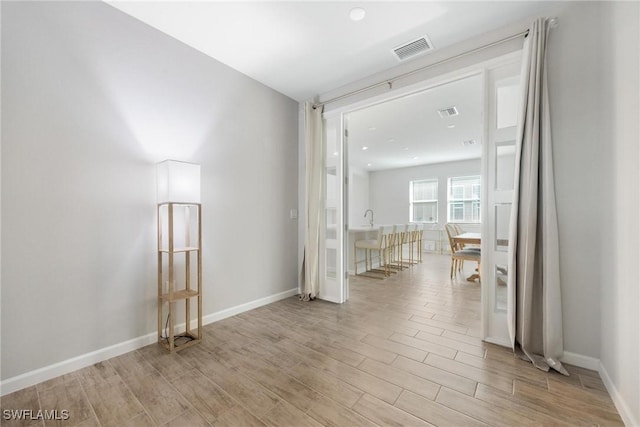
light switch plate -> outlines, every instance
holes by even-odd
[[[298,218],[298,210],[296,209],[291,209],[290,212],[290,219],[293,220],[299,219]]]

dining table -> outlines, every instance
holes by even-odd
[[[481,245],[481,233],[475,232],[466,232],[460,234],[456,236],[452,236],[454,243],[465,244],[474,244]]]
[[[481,233],[475,232],[467,232],[451,237],[451,238],[455,244],[468,245],[468,244],[477,245],[481,245]],[[480,280],[480,276],[479,265],[477,270],[476,268],[476,272],[467,278],[468,281],[475,281],[476,279]]]

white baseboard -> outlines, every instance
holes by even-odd
[[[620,394],[604,366],[600,362],[598,371],[602,380],[614,403],[626,427],[640,427],[640,420],[635,417],[624,399]]]
[[[271,295],[266,297],[233,307],[226,309],[204,316],[203,317],[203,324],[206,325],[256,308],[293,296],[298,294],[298,288],[293,288],[286,291]]]
[[[0,383],[0,396],[2,396],[42,382],[77,370],[140,348],[152,343],[157,339],[157,333],[156,332],[107,347],[66,360],[13,377],[5,380]]]
[[[640,420],[636,419],[625,400],[620,394],[605,368],[602,364],[599,359],[594,358],[570,352],[565,352],[561,360],[562,362],[598,372],[620,415],[626,427],[640,427]]]
[[[0,397],[8,394],[83,368],[94,364],[138,349],[155,342],[157,338],[157,331],[149,334],[107,347],[69,359],[10,378],[0,382]],[[282,292],[204,316],[203,321],[204,325],[218,321],[298,294],[298,287]],[[178,331],[184,329],[184,325],[176,325]]]
[[[587,369],[595,371],[599,371],[598,370],[600,366],[600,361],[599,359],[575,353],[565,351],[562,358],[561,357],[561,362]]]

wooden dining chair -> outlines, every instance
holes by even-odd
[[[462,249],[462,246],[458,243],[453,240],[453,237],[458,236],[456,235],[460,234],[458,229],[456,225],[451,223],[447,223],[446,225],[445,223],[445,230],[447,234],[448,237],[451,250],[452,253],[458,250]]]
[[[453,224],[448,223],[445,226],[451,250],[451,259],[450,278],[453,279],[455,273],[462,270],[464,265],[464,261],[475,261],[478,266],[478,274],[480,270],[481,255],[481,251],[474,249],[467,249],[459,245],[453,238],[457,235]]]

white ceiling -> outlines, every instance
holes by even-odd
[[[118,1],[106,0],[109,4],[266,85],[298,101],[306,100],[398,65],[391,49],[426,35],[437,50],[512,23],[534,16],[541,16],[562,2],[540,1],[284,1]],[[370,146],[368,151],[352,150],[349,163],[371,170],[480,157],[481,123],[481,87],[478,79],[468,79],[417,95],[349,114],[350,147]],[[453,105],[459,108],[460,116],[447,120],[440,119],[435,110]],[[359,6],[367,10],[364,19],[356,22],[349,20],[349,10]],[[472,139],[479,142],[474,146],[463,146],[462,141]],[[447,128],[446,124],[456,124],[454,129]]]
[[[483,79],[477,75],[415,94],[350,113],[346,117],[349,134],[348,140],[350,165],[369,171],[470,159],[481,157]],[[437,110],[455,106],[460,115],[442,119]],[[464,145],[463,141],[476,140],[476,145]]]
[[[436,50],[543,12],[559,2],[539,1],[300,1],[118,1],[106,0],[109,4],[282,93],[298,101],[305,100],[399,64],[391,49],[427,34]],[[362,21],[354,22],[349,19],[349,11],[356,6],[365,8],[367,14]]]

